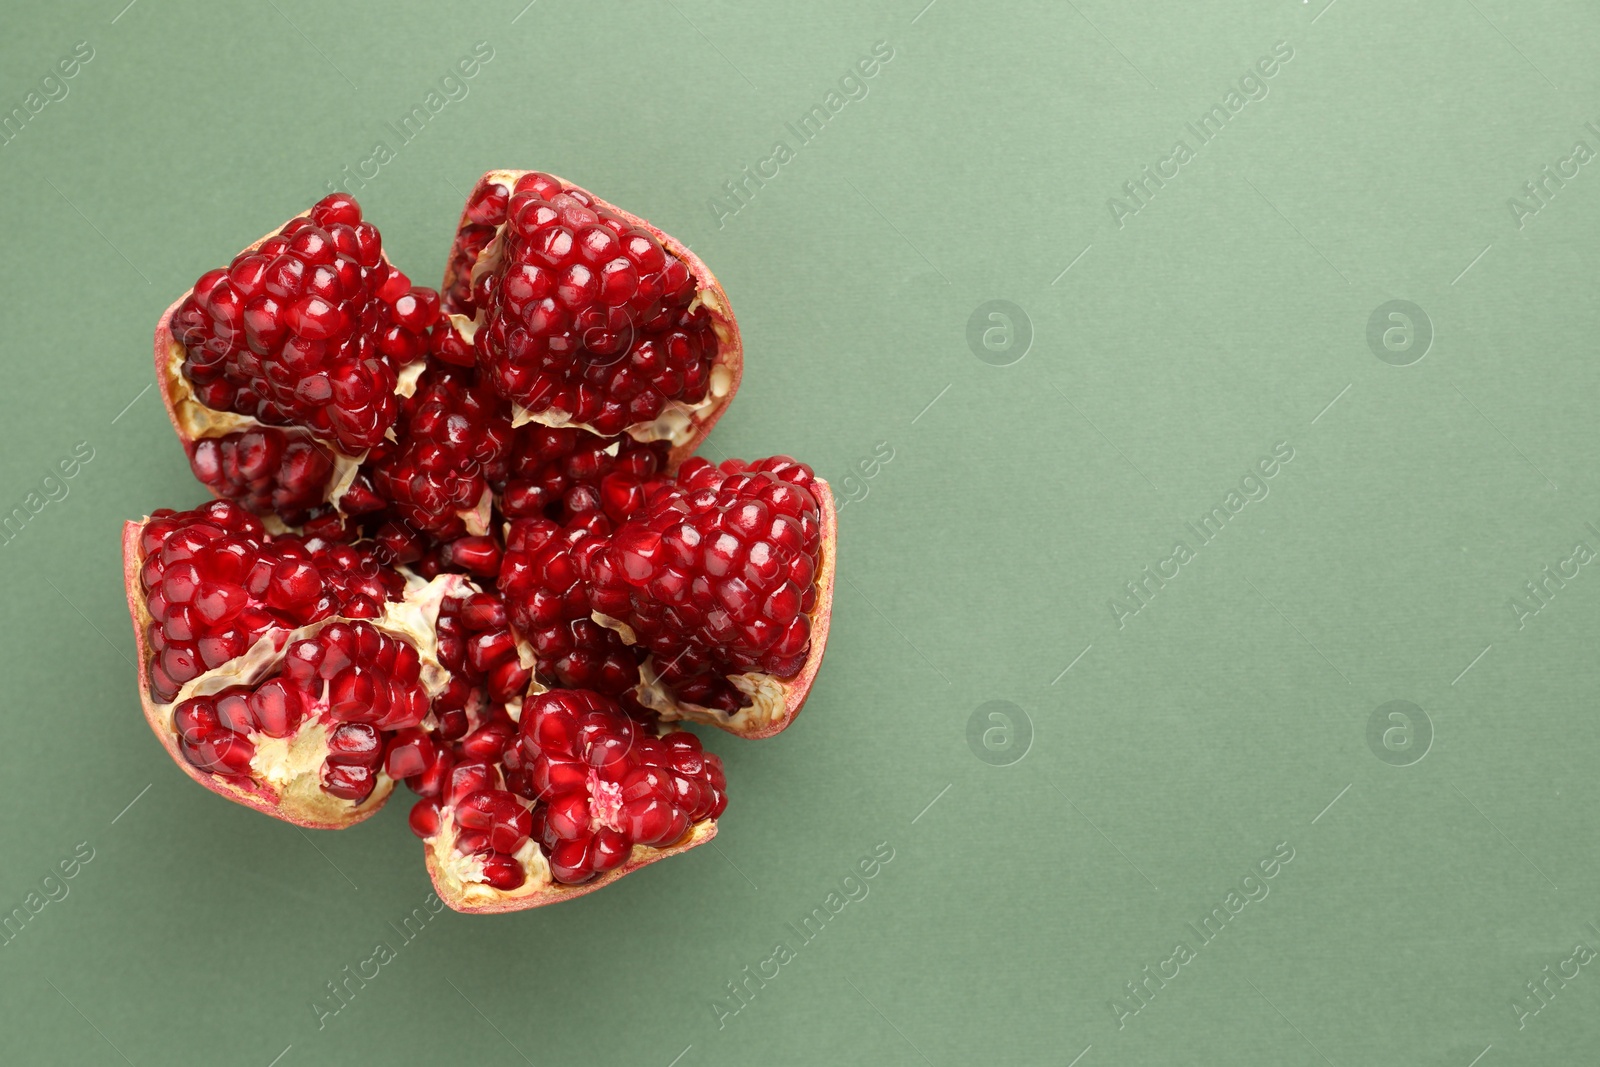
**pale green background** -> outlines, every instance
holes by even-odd
[[[1600,579],[1588,566],[1519,631],[1509,598],[1600,524],[1596,275],[1600,169],[1589,165],[1519,231],[1506,200],[1600,121],[1600,12],[1582,0],[1273,0],[736,4],[715,0],[396,6],[105,0],[8,11],[0,48],[0,102],[9,110],[81,39],[96,56],[1,154],[1,511],[83,440],[96,457],[1,553],[7,714],[0,742],[0,911],[18,904],[82,840],[96,857],[0,956],[7,1062],[93,1064],[562,1063],[692,1065],[769,1063],[1438,1065],[1579,1064],[1596,1060],[1600,976],[1589,966],[1519,1031],[1511,1001],[1580,940],[1600,948],[1596,698]],[[148,338],[157,314],[200,273],[312,201],[482,39],[495,59],[358,195],[413,278],[437,280],[464,190],[488,167],[543,167],[590,187],[688,241],[718,272],[738,311],[749,355],[743,392],[712,438],[712,454],[795,453],[837,483],[884,441],[895,456],[841,514],[840,582],[827,665],[796,727],[762,744],[713,737],[733,800],[717,843],[578,902],[503,918],[440,917],[320,1032],[310,1003],[429,892],[402,802],[348,833],[307,835],[201,792],[167,761],[139,715],[116,544],[123,519],[202,500],[151,392]],[[1105,203],[1280,40],[1295,56],[1227,129],[1121,230]],[[1120,631],[1107,604],[1280,440],[1296,450],[1271,487]],[[882,39],[895,58],[722,229],[706,203]],[[896,854],[870,888],[720,1031],[711,1004],[879,841]],[[1110,1002],[1281,841],[1296,859],[1121,1031]],[[1426,359],[1395,368],[1367,348],[1367,316],[1391,298],[1417,302],[1437,330]],[[1421,705],[1436,733],[1422,762],[1394,768],[1368,750],[1368,716],[1395,698]],[[968,349],[968,316],[991,298],[1021,306],[1035,334],[1024,360],[996,368]],[[1012,701],[1032,725],[1027,757],[996,768],[968,748],[968,718],[987,700]]]

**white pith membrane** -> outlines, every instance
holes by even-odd
[[[331,624],[365,622],[381,632],[414,646],[420,664],[419,682],[431,702],[448,684],[451,673],[438,662],[436,634],[439,611],[445,600],[470,595],[474,589],[463,574],[443,574],[427,581],[401,567],[396,568],[407,584],[400,601],[385,601],[380,616],[359,621],[333,616],[297,629],[277,628],[267,631],[242,655],[183,684],[172,702],[154,705],[169,736],[178,738],[174,718],[177,706],[191,697],[213,695],[234,685],[255,686],[281,668],[287,649],[296,641],[313,637]],[[395,786],[379,764],[372,792],[359,803],[331,795],[321,789],[321,769],[328,754],[327,739],[337,723],[326,719],[328,682],[324,681],[322,695],[307,706],[300,727],[287,737],[277,738],[256,731],[246,735],[255,749],[250,765],[253,780],[275,791],[280,806],[332,817],[381,805]],[[518,658],[531,671],[534,659],[531,647],[517,639]],[[140,633],[145,633],[152,620],[142,595],[138,600]],[[227,781],[230,777],[192,768],[196,773]]]
[[[584,883],[572,885],[555,881],[538,841],[530,837],[511,857],[523,868],[527,880],[514,890],[500,890],[486,883],[482,856],[457,852],[453,808],[441,806],[439,832],[424,840],[429,869],[449,889],[445,899],[453,906],[482,907],[486,905],[500,905],[532,897],[585,893],[664,856],[689,849],[715,836],[716,819],[707,819],[691,824],[679,840],[660,848],[634,844],[628,858],[615,868]],[[600,782],[591,770],[589,777],[590,791],[591,829],[604,825],[613,830],[622,829],[616,820],[621,808],[620,785]],[[655,736],[662,737],[674,732],[661,723]],[[536,681],[529,689],[530,697],[545,690]],[[518,795],[517,802],[531,809],[535,804]],[[509,743],[520,745],[520,734]]]
[[[728,311],[714,290],[697,286],[696,295],[687,308],[687,314],[705,306],[711,313],[711,324],[717,338],[717,355],[710,372],[707,392],[702,400],[692,404],[669,398],[656,419],[631,425],[623,431],[639,443],[666,441],[676,448],[694,438],[698,417],[714,408],[727,397],[733,385],[733,374],[723,356],[732,339],[726,323]],[[569,413],[553,408],[534,413],[513,401],[512,427],[535,423],[555,428],[573,427],[604,437],[589,424],[574,421]],[[497,270],[501,264],[507,222],[496,227],[495,236],[479,253],[471,268],[469,277],[472,288],[483,275]],[[477,321],[453,313],[450,318],[458,331],[470,342],[476,337]],[[480,182],[474,193],[491,185],[498,185],[511,197],[515,179]],[[656,238],[668,255],[683,261],[674,242]]]

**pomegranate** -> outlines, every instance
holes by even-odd
[[[515,911],[585,894],[639,867],[711,840],[726,802],[723,766],[678,719],[761,738],[787,727],[804,702],[823,655],[831,606],[836,513],[827,484],[790,457],[712,465],[691,455],[733,396],[742,372],[742,346],[725,294],[701,261],[672,238],[582,189],[540,172],[490,171],[475,186],[457,231],[440,295],[415,286],[383,257],[381,238],[350,196],[335,193],[205,276],[163,315],[156,332],[156,378],[195,475],[220,499],[188,512],[161,510],[124,528],[125,574],[145,717],[175,763],[207,789],[302,827],[339,829],[372,815],[401,781],[417,796],[409,816],[440,898],[461,912]]]

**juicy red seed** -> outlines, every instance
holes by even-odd
[[[313,206],[310,213],[312,220],[320,226],[331,226],[335,224],[355,225],[361,221],[361,210],[354,198],[344,193],[333,193]]]
[[[526,871],[509,856],[494,855],[483,864],[484,881],[497,890],[508,891],[521,887],[526,882]]]
[[[441,816],[438,803],[433,800],[421,799],[412,807],[409,817],[409,824],[412,830],[418,837],[426,839],[436,835],[441,825]]]
[[[423,287],[414,287],[394,302],[392,315],[398,325],[414,334],[423,335],[432,327],[439,314],[439,299],[437,291]]]
[[[494,184],[486,184],[474,193],[467,206],[466,213],[471,221],[478,224],[497,225],[504,221],[509,194],[508,190],[502,185]]]
[[[480,672],[487,672],[516,653],[515,641],[508,630],[499,630],[476,635],[467,644],[468,661],[474,669]]]
[[[397,732],[391,741],[385,759],[384,768],[389,777],[398,780],[420,775],[432,764],[436,757],[436,750],[433,742],[425,731],[417,728],[411,728]]]
[[[356,802],[364,800],[372,793],[377,781],[375,770],[369,766],[354,764],[340,764],[328,762],[322,766],[321,781],[323,790],[333,796]]]
[[[224,728],[232,732],[247,734],[256,730],[258,726],[249,703],[249,690],[244,687],[233,687],[217,694],[214,704],[218,722]]]
[[[383,738],[375,728],[368,724],[356,723],[345,723],[336,728],[329,737],[327,759],[330,763],[347,764],[357,764],[375,768],[383,757],[384,745]]]
[[[462,799],[473,793],[494,787],[496,780],[496,773],[493,766],[486,762],[472,762],[456,765],[450,773],[446,798],[452,806],[458,805]]]
[[[198,758],[193,760],[201,769],[224,775],[243,777],[250,773],[250,762],[254,754],[254,746],[244,736],[219,729],[193,748]],[[179,746],[185,753],[189,754],[188,746]]]
[[[461,608],[461,617],[464,625],[475,631],[504,628],[507,624],[508,618],[503,601],[498,597],[481,593],[471,596]]]
[[[197,744],[221,727],[214,701],[201,697],[189,699],[179,704],[175,710],[174,719],[175,728],[183,740]]]
[[[261,683],[250,696],[248,701],[252,713],[262,732],[274,737],[287,737],[297,729],[304,712],[301,694],[283,678],[274,678]]]
[[[488,724],[470,733],[458,743],[461,756],[469,760],[487,762],[499,762],[508,742],[516,732],[515,724],[507,721]]]
[[[452,563],[476,575],[493,577],[498,574],[502,551],[494,538],[487,536],[471,536],[457,539],[449,545],[449,554]]]

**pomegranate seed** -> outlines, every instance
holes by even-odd
[[[339,798],[359,802],[371,794],[376,784],[376,773],[371,767],[360,765],[350,765],[328,762],[323,765],[321,780],[324,791]]]
[[[421,799],[412,807],[409,817],[409,823],[412,830],[418,837],[426,839],[438,833],[441,822],[439,806],[435,800]]]
[[[422,774],[436,758],[436,750],[429,736],[421,729],[411,728],[399,731],[394,735],[385,758],[384,770],[392,779],[400,780]]]

